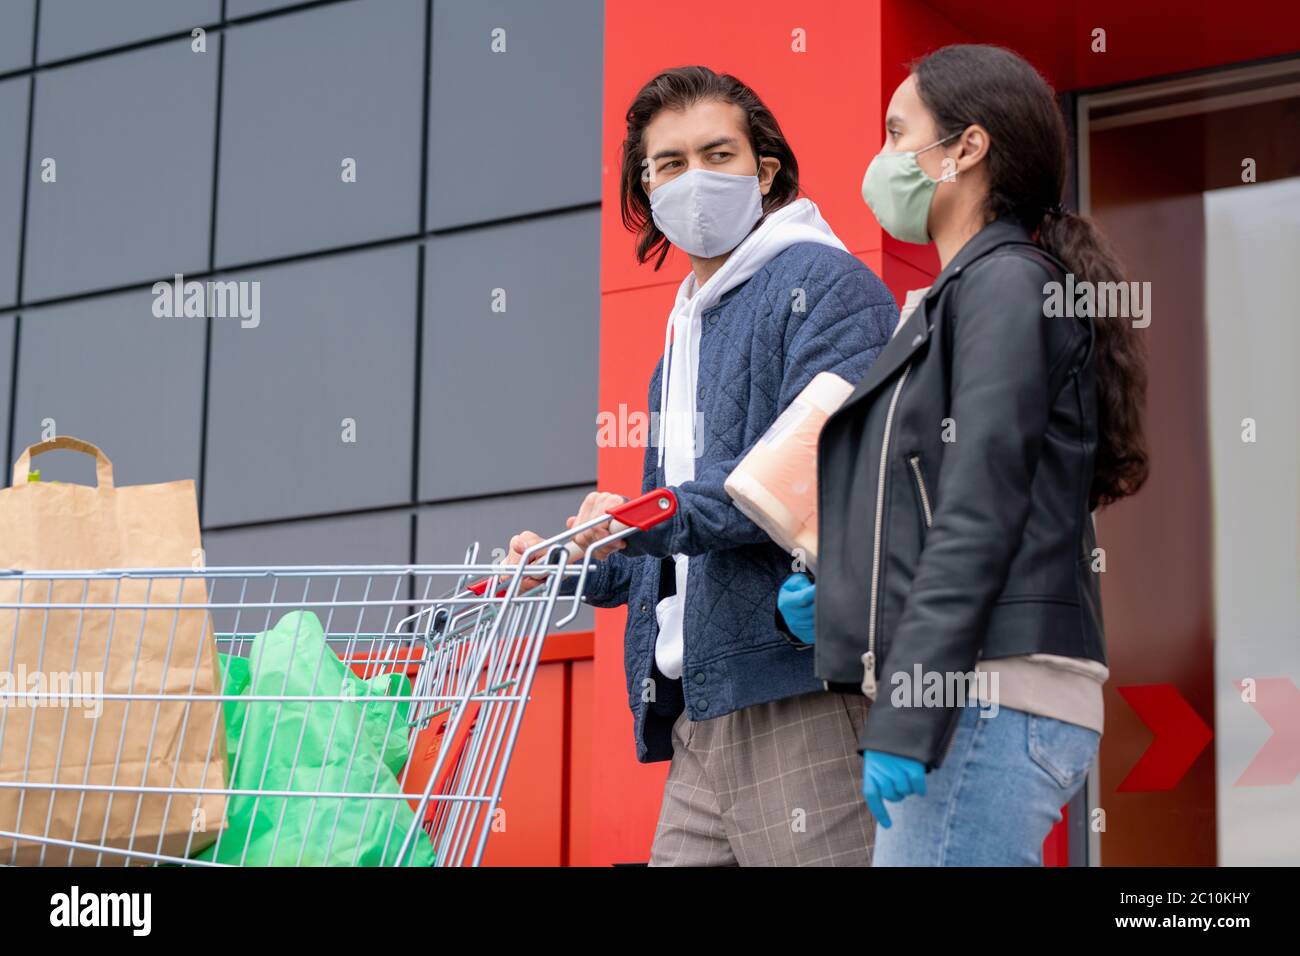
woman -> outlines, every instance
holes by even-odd
[[[864,794],[878,820],[875,865],[1038,865],[1043,840],[1094,761],[1102,729],[1102,683],[1107,677],[1090,511],[1138,491],[1148,471],[1140,414],[1145,378],[1142,348],[1127,318],[1060,317],[1045,305],[1069,271],[1077,283],[1119,281],[1121,267],[1091,222],[1060,208],[1069,139],[1051,89],[1026,61],[1001,48],[964,45],[944,48],[918,61],[890,100],[884,148],[866,170],[862,194],[885,230],[904,242],[935,243],[943,270],[928,289],[913,291],[893,340],[821,433],[819,448],[819,572],[816,586],[797,575],[785,583],[778,603],[792,632],[811,641],[815,592],[816,671],[830,686],[854,684],[875,700],[863,728]]]

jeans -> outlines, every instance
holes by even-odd
[[[873,866],[1041,866],[1042,844],[1052,826],[1061,819],[1060,809],[1078,792],[1095,758],[1101,737],[1095,730],[1003,706],[991,717],[982,717],[979,706],[964,707],[944,765],[926,775],[926,794],[886,804],[893,827],[877,827]]]

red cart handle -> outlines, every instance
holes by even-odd
[[[607,515],[611,518],[610,529],[614,534],[630,526],[645,531],[671,518],[677,512],[677,498],[669,488],[658,488],[607,511]],[[467,590],[477,595],[484,594],[490,578],[484,578],[467,586]],[[581,557],[582,551],[570,541],[567,546],[572,558]],[[495,596],[500,597],[505,594],[508,586],[502,585]]]
[[[667,488],[658,488],[611,510],[608,514],[626,526],[636,527],[640,530],[646,530],[671,518],[677,511],[677,500],[675,494]]]

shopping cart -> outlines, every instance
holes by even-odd
[[[11,678],[0,682],[0,865],[478,865],[499,814],[501,793],[547,632],[575,619],[596,551],[672,517],[677,500],[661,488],[528,548],[519,564],[479,563],[477,543],[461,565],[197,568],[0,572],[0,674]],[[197,662],[213,640],[220,657],[217,681]],[[583,549],[573,539],[612,518],[607,535]],[[135,674],[167,672],[160,686],[136,686]],[[77,664],[102,681],[76,685]],[[88,727],[74,724],[92,704],[97,711]],[[129,764],[122,755],[144,749],[146,760]],[[42,674],[57,659],[70,672]],[[165,634],[165,649],[144,636]]]

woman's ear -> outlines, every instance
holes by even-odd
[[[957,171],[965,173],[982,161],[987,154],[990,144],[990,138],[986,129],[978,124],[973,124],[964,130],[958,143],[959,151],[956,157]]]
[[[759,162],[758,176],[761,195],[765,195],[769,193],[775,177],[781,166],[780,160],[775,157],[762,157]]]

